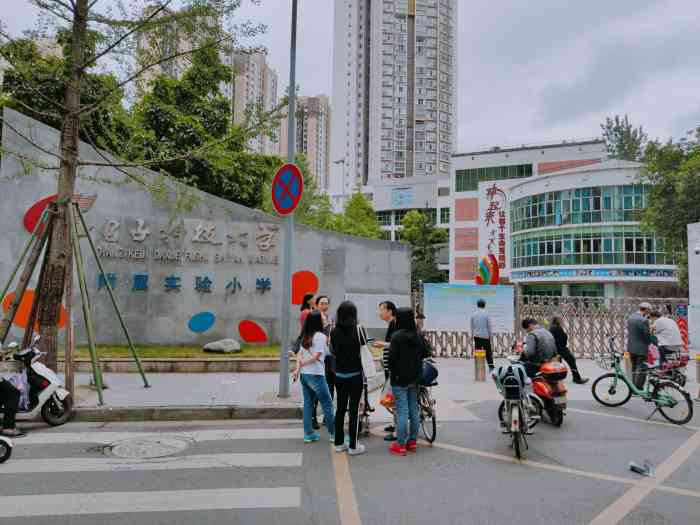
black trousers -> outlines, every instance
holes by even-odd
[[[567,348],[559,349],[558,353],[562,358],[568,365],[571,370],[574,380],[580,379],[580,374],[577,367],[575,355],[574,357],[573,353]]]
[[[3,429],[14,429],[16,414],[19,406],[20,392],[8,381],[0,378],[0,406],[2,406],[3,412]]]
[[[345,415],[349,410],[349,445],[352,449],[356,448],[358,431],[358,417],[359,405],[363,390],[363,379],[362,374],[350,378],[342,378],[336,377],[337,403],[335,422],[335,445],[338,446],[344,444],[344,425]]]
[[[474,337],[474,350],[484,350],[486,355],[485,355],[489,368],[494,368],[493,353],[491,344],[491,340],[486,338]]]
[[[638,355],[630,353],[630,358],[632,366],[632,370],[633,382],[637,389],[643,389],[646,381],[647,370],[645,364],[647,360],[647,355]]]

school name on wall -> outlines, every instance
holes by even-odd
[[[186,219],[154,230],[142,219],[128,219],[124,220],[108,219],[99,229],[101,241],[96,247],[99,257],[106,259],[142,262],[148,260],[165,264],[173,264],[196,263],[200,264],[271,265],[279,265],[279,258],[276,252],[280,226],[273,224],[262,224],[240,223],[227,227],[216,223]],[[129,246],[121,245],[122,241],[132,242]],[[152,246],[152,242],[159,242],[159,246]]]

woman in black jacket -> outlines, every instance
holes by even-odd
[[[357,442],[359,405],[363,390],[363,372],[360,351],[362,342],[366,344],[366,336],[363,329],[358,324],[356,306],[350,301],[345,301],[338,306],[335,326],[330,335],[331,348],[335,359],[335,376],[337,396],[337,407],[335,419],[335,448],[338,453],[347,450],[349,455],[358,455],[365,452],[365,447]],[[344,425],[345,415],[349,405],[349,449],[344,440]]]
[[[416,442],[419,424],[418,397],[418,390],[417,386],[422,368],[422,360],[425,349],[424,342],[417,332],[414,313],[411,308],[398,308],[396,314],[396,330],[392,336],[389,353],[389,365],[391,384],[395,400],[395,408],[397,415],[397,441],[393,443],[389,449],[390,454],[405,456],[407,451],[416,452],[417,448]],[[407,434],[407,427],[410,420],[410,430]]]
[[[551,318],[549,329],[555,340],[557,348],[557,352],[567,363],[571,369],[574,383],[579,384],[585,384],[590,379],[581,377],[581,376],[577,368],[576,358],[575,357],[568,348],[568,337],[562,326],[562,318],[556,315]]]

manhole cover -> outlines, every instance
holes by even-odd
[[[171,436],[165,436],[154,438],[134,438],[119,442],[112,445],[106,449],[111,455],[122,458],[133,459],[147,459],[164,457],[174,455],[187,449],[190,445],[190,441],[186,438]]]

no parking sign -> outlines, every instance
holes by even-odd
[[[275,209],[279,215],[285,216],[294,212],[301,200],[303,192],[303,177],[299,168],[294,163],[288,163],[279,168],[273,179],[272,186],[272,202]]]

